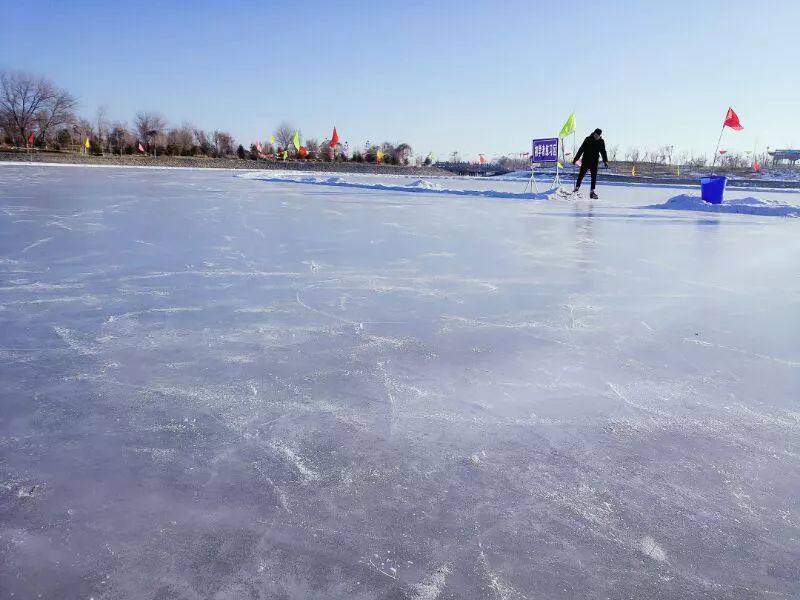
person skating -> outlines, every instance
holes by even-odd
[[[575,187],[574,192],[578,192],[583,179],[589,170],[591,173],[591,185],[590,198],[597,199],[598,197],[595,191],[596,186],[599,161],[601,155],[604,165],[608,169],[608,160],[604,141],[602,137],[602,130],[598,127],[591,135],[586,137],[576,154],[573,161],[574,164],[583,157]]]

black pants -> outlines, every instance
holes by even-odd
[[[591,172],[591,190],[595,190],[597,179],[598,167],[599,163],[597,162],[589,163],[591,162],[584,161],[581,165],[576,183],[576,189],[579,188],[588,170]]]

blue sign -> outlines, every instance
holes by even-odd
[[[546,139],[534,139],[532,142],[531,162],[536,163],[543,163],[547,162],[554,163],[558,161],[558,138],[550,138]]]

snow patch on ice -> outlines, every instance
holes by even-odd
[[[340,187],[370,190],[417,193],[427,193],[503,199],[534,200],[547,200],[555,191],[555,187],[540,193],[513,192],[489,189],[485,190],[444,188],[436,184],[424,180],[420,180],[404,185],[359,182],[335,177],[326,178],[305,176],[301,177],[284,174],[275,174],[260,172],[246,172],[236,176],[243,179],[258,180],[275,183],[288,183]]]
[[[280,441],[276,441],[271,444],[272,448],[284,455],[299,473],[303,476],[306,481],[312,481],[320,479],[319,473],[307,465],[305,459],[290,448]]]
[[[441,185],[421,179],[420,179],[406,185],[406,187],[410,188],[414,188],[430,190],[440,190],[444,189]]]
[[[729,200],[719,204],[713,204],[706,202],[699,196],[688,194],[681,194],[668,199],[665,203],[645,206],[643,208],[655,209],[682,210],[718,213],[746,214],[764,216],[777,216],[800,217],[800,206],[790,204],[750,197]]]
[[[642,553],[650,558],[659,562],[667,562],[667,557],[665,551],[658,545],[652,537],[646,536],[641,541],[640,548]]]
[[[417,600],[435,600],[439,598],[446,583],[446,578],[450,571],[447,565],[443,565],[432,574],[432,576],[423,582],[414,586],[414,598]]]
[[[36,247],[51,241],[53,240],[53,236],[48,238],[44,238],[36,241],[25,247],[21,250],[21,254],[25,254],[30,250]]]

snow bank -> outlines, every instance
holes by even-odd
[[[419,188],[429,190],[442,190],[444,189],[441,185],[424,180],[420,179],[406,185],[406,187],[413,188]]]
[[[700,196],[684,194],[672,197],[662,204],[649,205],[641,208],[696,211],[718,213],[728,213],[747,214],[765,216],[777,216],[800,217],[800,206],[765,200],[753,197],[728,200],[721,204],[711,204],[702,200]]]
[[[546,199],[555,192],[555,187],[541,193],[526,193],[495,190],[478,190],[445,188],[437,184],[422,179],[403,185],[357,182],[335,177],[292,176],[284,174],[278,175],[262,172],[249,172],[238,175],[240,178],[282,183],[304,184],[385,191],[417,193],[438,194],[506,199],[533,200],[531,199],[542,200]]]

